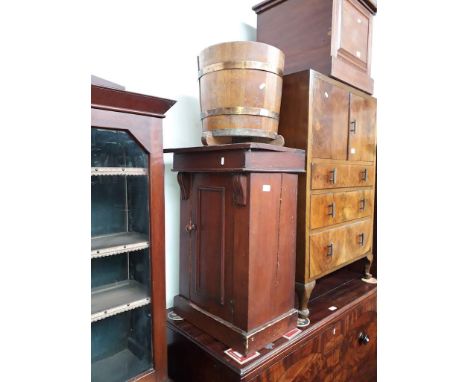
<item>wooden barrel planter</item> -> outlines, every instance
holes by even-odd
[[[260,141],[279,144],[284,144],[282,137],[277,134],[278,128],[282,88],[282,78],[284,66],[284,55],[282,51],[265,43],[246,41],[223,43],[211,46],[203,50],[198,57],[200,96],[202,127],[202,143],[207,144],[219,144],[246,141]]]

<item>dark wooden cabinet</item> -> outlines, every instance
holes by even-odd
[[[375,184],[376,128],[376,99],[358,90],[311,70],[286,75],[283,80],[283,97],[280,117],[279,132],[291,146],[303,149],[307,151],[306,174],[299,175],[298,206],[298,229],[296,263],[296,286],[299,296],[299,314],[304,318],[308,316],[307,302],[312,292],[316,280],[354,261],[366,257],[368,261],[365,277],[370,278],[369,267],[373,258],[372,251]]]
[[[91,85],[91,202],[92,208],[91,237],[91,378],[92,382],[151,381],[167,381],[167,355],[165,317],[164,188],[164,170],[162,146],[162,118],[175,101],[128,92],[121,87],[106,81],[99,81],[100,84],[113,87]]]
[[[349,278],[349,270],[342,270],[319,281],[317,296],[310,300],[311,324],[302,330],[301,334],[288,341],[284,337],[275,341],[266,348],[261,349],[259,357],[241,366],[224,354],[226,346],[211,336],[186,321],[168,322],[169,376],[176,382],[199,382],[203,381],[248,382],[377,382],[376,354],[377,350],[377,339],[376,286],[367,284],[361,281],[358,273]]]
[[[371,75],[372,20],[377,8],[376,3],[371,0],[267,0],[257,5],[253,8],[257,14],[257,40],[277,47],[285,53],[285,74],[291,73],[307,69],[313,69],[336,78],[372,94],[373,90],[373,82]]]
[[[180,233],[180,293],[174,300],[175,311],[184,318],[242,354],[251,354],[295,327],[298,313],[294,307],[294,274],[296,239],[297,173],[304,171],[305,153],[301,150],[256,143],[215,146],[165,150],[174,153],[173,170],[178,172],[178,180],[181,188]]]

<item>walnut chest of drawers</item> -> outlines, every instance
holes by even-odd
[[[285,75],[283,85],[283,95],[280,118],[279,131],[289,146],[306,150],[306,174],[299,175],[297,245],[296,264],[296,290],[299,296],[300,316],[305,319],[308,315],[307,302],[317,279],[365,256],[368,260],[365,271],[365,277],[370,278],[369,268],[372,261],[373,209],[375,177],[376,122],[376,99],[356,89],[341,83],[312,70]]]
[[[336,78],[359,88],[371,94],[373,90],[373,81],[370,75],[371,67],[372,20],[377,8],[376,2],[372,0],[267,0],[257,5],[253,8],[257,14],[257,40],[277,47],[285,53],[285,74],[311,68],[325,74]]]

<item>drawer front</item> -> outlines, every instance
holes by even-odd
[[[342,344],[344,336],[343,335],[343,321],[337,321],[324,329],[322,336],[322,342],[323,352],[326,354],[340,346]]]
[[[370,17],[372,17],[369,11],[368,11],[356,0],[342,0],[342,6],[341,24],[340,35],[340,49],[343,50],[356,60],[360,61],[366,66],[368,62],[369,50]]]
[[[376,360],[377,358],[377,316],[376,295],[362,302],[345,317],[346,328],[341,346],[341,360],[339,370],[337,370],[337,380],[349,382],[353,381],[372,382],[377,380]]]
[[[334,228],[319,232],[312,232],[310,240],[310,249],[309,253],[310,259],[310,274],[312,278],[328,272],[370,251],[371,243],[372,221],[369,217],[368,219],[348,224],[342,227]]]
[[[351,187],[370,186],[374,184],[374,166],[372,165],[344,164],[324,163],[311,162],[312,174],[311,189],[323,189],[336,188]]]
[[[364,217],[371,216],[373,209],[374,196],[373,190],[356,190],[358,191],[334,192],[315,194],[311,194],[310,213],[310,228],[314,229],[345,222]]]

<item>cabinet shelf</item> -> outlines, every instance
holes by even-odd
[[[91,176],[113,176],[117,175],[130,176],[147,176],[148,172],[147,168],[133,167],[91,167]]]
[[[131,371],[136,370],[141,372],[148,368],[147,361],[146,359],[140,359],[128,349],[125,349],[108,357],[93,363],[92,366],[92,381],[121,382],[122,365],[125,365],[127,369]],[[125,377],[131,376],[130,372],[129,375]]]
[[[147,235],[136,232],[122,232],[114,234],[96,237],[91,239],[91,258],[96,258],[119,254],[121,253],[135,251],[147,248],[149,247],[149,243]]]
[[[91,322],[94,322],[127,311],[149,304],[151,300],[145,287],[141,284],[133,280],[126,280],[124,281],[107,286],[100,287],[92,289],[91,300]]]

